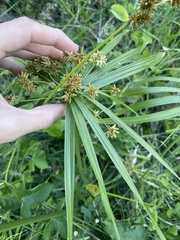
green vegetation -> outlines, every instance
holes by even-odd
[[[46,58],[39,58],[31,63],[22,62],[26,67],[24,72],[18,79],[3,69],[0,73],[1,81],[1,93],[15,106],[27,108],[48,102],[67,101],[66,116],[47,129],[23,137],[12,143],[0,145],[0,208],[1,214],[0,239],[43,239],[83,239],[160,240],[177,240],[180,227],[180,191],[178,174],[180,170],[179,160],[180,156],[180,77],[180,56],[179,1],[163,1],[142,1],[140,6],[140,1],[91,1],[85,0],[69,1],[55,0],[50,3],[46,1],[20,1],[11,0],[1,2],[0,20],[4,21],[16,17],[25,15],[49,25],[63,29],[83,50],[73,54],[65,53],[63,59],[57,61]],[[148,10],[143,8],[149,6]]]

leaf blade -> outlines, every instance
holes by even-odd
[[[68,103],[66,108],[65,125],[65,135],[64,156],[64,168],[65,188],[66,209],[67,221],[68,230],[67,233],[68,239],[73,239],[73,218],[74,198],[74,186],[75,166],[75,138],[74,140],[75,132],[75,122],[70,107]]]

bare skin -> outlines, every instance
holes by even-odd
[[[57,59],[61,57],[63,51],[77,51],[78,47],[63,31],[40,24],[26,17],[22,17],[0,24],[0,67],[8,70],[16,74],[20,73],[23,69],[15,61],[9,58],[11,56],[19,57],[19,58],[31,60],[35,58],[39,55],[46,56]],[[65,104],[49,104],[37,107],[30,110],[25,110],[18,108],[16,108],[7,103],[0,93],[0,144],[13,141],[21,136],[48,127],[58,119],[64,115],[65,109]]]

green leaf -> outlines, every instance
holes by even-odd
[[[6,194],[6,195],[0,197],[0,205],[1,209],[6,210],[4,211],[12,210],[10,211],[15,211],[20,208],[20,204],[16,197],[14,197],[14,196],[10,194]]]
[[[170,119],[175,117],[179,117],[180,115],[180,107],[176,107],[171,109],[163,111],[162,111],[155,113],[145,115],[141,116],[126,117],[122,118],[121,119],[125,122],[131,124],[137,124],[150,122],[154,122],[161,121],[166,119]],[[109,122],[104,121],[107,123]],[[112,120],[111,121],[112,123]]]
[[[146,211],[151,219],[152,223],[161,239],[165,240],[164,234],[162,232],[157,224],[154,220],[149,211],[146,207],[142,199],[127,170],[122,161],[122,160],[105,134],[88,109],[85,105],[77,99],[76,98],[76,102],[81,110],[83,112],[84,116],[90,125],[99,140],[117,169],[120,173],[140,203]],[[93,99],[92,102],[108,115],[109,115],[113,118],[117,118],[119,121],[119,118],[111,112],[111,111],[101,104]],[[139,138],[138,134],[136,133],[130,128],[127,125],[126,130],[130,129],[130,133],[133,132]],[[146,147],[150,148],[150,146],[143,140],[140,141],[141,144],[145,142]],[[171,169],[171,173],[173,170],[162,160],[169,169]],[[123,125],[125,124],[121,124],[117,121],[114,121],[119,125]],[[92,98],[86,97],[90,100]],[[155,151],[154,152],[159,156]]]
[[[56,122],[48,128],[41,131],[48,133],[51,137],[61,138],[62,137],[65,125],[64,120],[60,119],[62,120],[60,120]]]
[[[110,61],[103,67],[98,70],[95,71],[90,74],[84,79],[83,84],[83,85],[87,85],[94,82],[99,78],[109,72],[113,70],[113,69],[117,69],[117,65],[118,66],[120,67],[123,63],[124,64],[134,58],[138,56],[143,50],[147,44],[145,43],[139,47],[136,48],[126,52],[122,54],[114,59]],[[102,51],[104,52],[104,48],[106,51],[106,47],[104,47]]]
[[[46,160],[46,158],[45,154],[43,150],[40,150],[36,152],[35,153],[32,159],[31,160],[34,164],[35,166],[42,170],[49,168],[49,166]]]
[[[21,212],[21,216],[24,218],[31,217],[31,206],[34,204],[39,204],[45,202],[49,196],[51,192],[52,186],[50,183],[44,183],[39,185],[33,189],[31,189],[28,193],[28,195],[22,198]]]
[[[167,214],[168,218],[172,218],[175,214],[179,219],[180,217],[180,202],[176,203],[176,204],[174,209],[169,209],[167,210]]]
[[[173,170],[166,162],[166,161],[162,159],[159,155],[146,141],[131,128],[123,121],[114,114],[114,113],[99,102],[94,99],[90,98],[91,97],[85,96],[98,107],[105,113],[117,124],[121,127],[128,133],[140,144],[147,150],[163,165],[176,177],[179,179],[179,178],[175,172]]]
[[[122,5],[118,4],[114,4],[111,6],[111,10],[110,10],[114,16],[116,18],[120,20],[121,21],[125,22],[129,21],[129,16],[126,10]]]
[[[126,226],[126,225],[119,221],[117,221],[118,230],[121,235],[123,240],[148,240],[147,231],[143,226],[139,226],[139,225],[132,229]],[[110,236],[112,240],[116,240],[116,238],[114,234],[114,229],[112,223],[108,221],[104,221],[105,225],[105,230]]]
[[[131,76],[140,72],[150,67],[159,63],[162,59],[164,55],[164,53],[159,53],[155,55],[153,55],[151,56],[126,65],[118,68],[105,74],[100,77],[95,79],[93,82],[94,86],[100,88],[101,88],[108,85],[118,81],[124,78]],[[92,81],[91,82],[92,84]]]
[[[64,168],[65,188],[66,208],[67,221],[68,233],[68,239],[73,239],[73,219],[74,199],[74,186],[75,166],[75,123],[71,109],[68,103],[66,108],[65,125],[65,133],[64,158],[64,164],[65,164]]]
[[[57,230],[62,238],[65,239],[69,239],[71,238],[67,238],[67,227],[65,219],[61,217],[56,217],[58,218],[55,218],[51,221],[53,221],[54,229],[52,230]],[[69,227],[68,230],[69,232]]]
[[[117,236],[116,236],[118,240],[120,240],[120,236],[119,236],[115,221],[115,218],[111,209],[107,194],[105,187],[104,182],[101,171],[99,165],[94,148],[92,142],[89,132],[86,125],[85,120],[81,111],[79,107],[73,102],[72,101],[71,106],[72,110],[80,136],[85,149],[92,168],[93,170],[99,185],[101,196],[105,209],[109,219],[112,220]]]
[[[146,100],[142,102],[139,102],[129,106],[129,108],[133,109],[135,111],[149,108],[163,105],[172,104],[180,103],[180,96],[167,96],[165,97],[156,98],[152,99]],[[118,115],[124,114],[129,112],[130,111],[127,107],[126,109],[121,109],[123,110],[118,111]],[[119,97],[116,98],[119,100]],[[116,99],[113,100],[116,101]]]
[[[33,217],[26,218],[18,220],[8,222],[1,224],[0,225],[0,233],[7,231],[9,231],[16,228],[21,228],[23,226],[30,225],[28,224],[33,224],[39,222],[43,223],[41,222],[47,220],[48,220],[58,216],[63,216],[64,214],[64,212],[54,212],[52,213],[40,215]]]
[[[51,219],[46,225],[43,232],[43,240],[49,240],[51,238],[51,234],[54,229],[53,221]]]
[[[106,47],[103,47],[102,51],[104,55],[108,54],[110,51],[114,49],[117,44],[118,46],[118,44],[121,40],[123,36],[129,32],[129,30],[124,30],[123,32],[119,34],[115,37],[108,43],[104,46]]]

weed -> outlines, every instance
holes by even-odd
[[[179,169],[179,102],[179,77],[176,73],[178,68],[179,51],[177,47],[179,34],[172,29],[177,27],[174,23],[165,34],[169,20],[164,14],[173,10],[170,5],[163,11],[156,11],[155,3],[161,10],[160,1],[142,1],[140,7],[141,12],[147,12],[146,6],[152,15],[150,24],[137,20],[141,14],[135,15],[137,5],[134,2],[134,11],[126,23],[110,35],[109,23],[113,29],[120,23],[107,13],[113,3],[109,2],[105,9],[105,1],[77,1],[73,6],[71,1],[67,1],[66,6],[62,0],[53,2],[55,8],[51,9],[47,2],[38,3],[46,13],[45,22],[52,21],[51,25],[56,26],[57,18],[52,14],[59,11],[57,6],[61,5],[63,10],[59,19],[64,18],[64,28],[69,29],[69,24],[76,29],[69,36],[76,38],[77,29],[82,28],[77,36],[79,42],[84,40],[83,51],[76,53],[65,53],[64,57],[58,61],[42,57],[27,65],[24,72],[17,81],[2,86],[2,94],[16,97],[13,105],[28,108],[47,102],[57,102],[65,101],[67,105],[65,120],[60,120],[49,128],[43,131],[26,136],[13,143],[0,146],[1,154],[1,193],[0,204],[2,214],[1,237],[7,239],[126,239],[161,239],[174,239],[178,236],[179,200],[179,187],[176,173]],[[22,0],[16,3],[9,1],[16,14],[22,14]],[[24,11],[31,10],[36,2],[28,0]],[[132,5],[124,1],[126,8],[132,10]],[[131,33],[122,29],[128,26],[129,20]],[[85,30],[92,35],[88,38],[84,35]],[[156,30],[161,21],[160,33]],[[140,23],[144,23],[142,27],[136,26]],[[35,11],[35,17],[41,16]],[[2,72],[1,76],[5,76],[6,72]],[[103,42],[106,35],[110,36]],[[157,27],[151,27],[155,22]],[[4,163],[9,160],[8,166]],[[97,41],[101,43],[96,47]],[[177,14],[177,9],[172,18]]]

